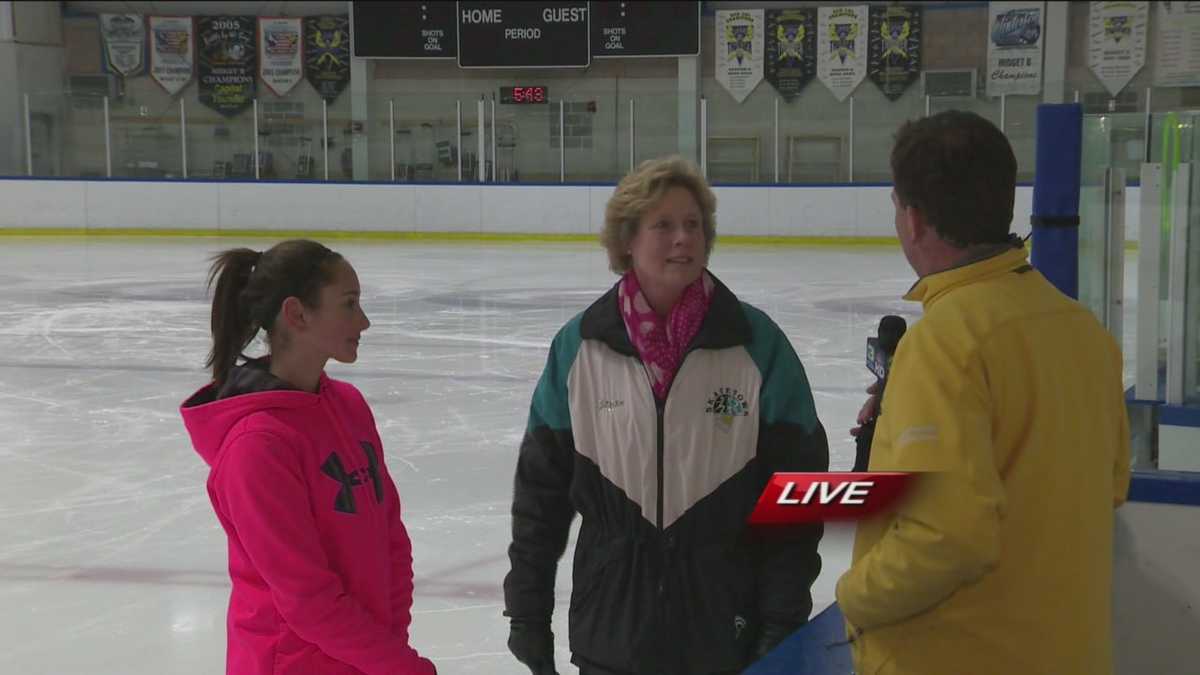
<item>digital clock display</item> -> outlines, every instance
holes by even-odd
[[[548,91],[546,86],[512,86],[512,87],[500,87],[500,104],[544,104],[548,103]]]

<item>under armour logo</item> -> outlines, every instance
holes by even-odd
[[[364,451],[367,456],[368,462],[368,471],[373,484],[376,502],[381,503],[383,499],[383,491],[381,477],[375,450],[372,444],[366,441],[360,441],[360,446]]]
[[[356,503],[353,488],[362,485],[364,472],[369,476],[372,482],[377,503],[381,503],[383,499],[383,490],[381,474],[373,445],[365,441],[360,441],[360,445],[367,457],[368,465],[366,469],[359,469],[347,472],[337,452],[331,452],[321,467],[323,473],[341,484],[341,489],[334,501],[334,510],[342,513],[353,514],[357,513]]]

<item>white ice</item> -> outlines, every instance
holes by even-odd
[[[204,288],[206,257],[222,247],[245,244],[259,249],[271,242],[222,239],[78,240],[0,238],[0,633],[0,672],[16,674],[207,675],[223,672],[228,588],[225,540],[204,490],[207,468],[191,449],[176,409],[181,401],[207,380],[202,364],[209,346],[209,305]],[[599,245],[462,245],[331,241],[356,267],[364,287],[363,303],[372,321],[354,366],[330,365],[329,373],[357,384],[373,407],[414,546],[416,584],[412,643],[445,674],[525,674],[507,652],[500,583],[506,571],[512,473],[531,393],[555,330],[615,282]],[[763,309],[784,329],[804,364],[830,444],[833,470],[848,470],[855,450],[848,433],[872,377],[863,366],[865,341],[884,314],[900,314],[913,324],[920,308],[900,297],[915,279],[898,248],[782,248],[724,246],[718,241],[710,269],[741,297]],[[835,581],[848,564],[849,528],[830,527],[822,544],[824,570],[813,591],[817,612],[832,602]],[[559,671],[572,674],[566,640],[570,548],[560,565],[555,622]],[[1126,355],[1131,352],[1133,256],[1126,273]]]

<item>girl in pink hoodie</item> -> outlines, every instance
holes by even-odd
[[[213,347],[207,361],[214,379],[184,402],[181,413],[196,450],[211,468],[206,489],[227,537],[232,592],[228,614],[227,674],[233,675],[435,675],[435,666],[408,645],[413,585],[411,543],[402,522],[398,494],[386,468],[381,443],[371,411],[357,388],[324,375],[326,361],[355,362],[360,337],[370,324],[359,303],[360,287],[354,269],[338,254],[316,242],[293,239],[262,253],[240,247],[215,256],[208,285],[216,284],[212,312]],[[241,354],[261,328],[266,331],[271,355],[254,361]]]

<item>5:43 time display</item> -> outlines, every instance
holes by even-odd
[[[548,103],[548,91],[546,86],[512,86],[510,87],[500,87],[500,104],[544,104]]]

